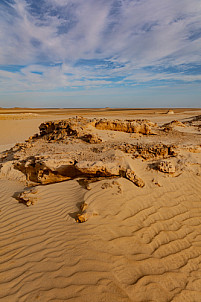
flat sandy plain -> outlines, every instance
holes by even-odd
[[[175,114],[167,114],[167,109],[59,109],[0,109],[0,258],[0,301],[7,302],[65,301],[88,302],[143,302],[147,301],[162,302],[170,301],[179,302],[201,302],[201,109],[173,109]],[[66,134],[60,129],[26,140],[38,132],[40,124],[47,121],[65,120],[71,125],[76,126],[76,135]],[[137,129],[144,127],[138,120],[145,119],[146,133],[141,130],[136,132],[110,129],[100,122],[101,117],[111,121],[118,119],[117,124],[123,121],[139,124]],[[69,177],[69,162],[76,169],[86,177]],[[124,171],[123,175],[118,174],[118,169]],[[78,224],[80,216],[84,222]],[[133,175],[129,180],[129,170]],[[70,171],[73,176],[77,173]]]

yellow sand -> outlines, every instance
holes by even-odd
[[[172,301],[177,302],[185,302],[201,301],[201,176],[191,172],[185,172],[177,177],[162,174],[156,171],[147,171],[136,166],[137,173],[147,184],[143,189],[135,186],[126,179],[104,180],[90,185],[92,189],[88,191],[81,187],[76,180],[37,187],[37,203],[33,206],[28,208],[14,198],[15,193],[23,190],[23,184],[0,178],[0,301],[7,302],[65,301],[88,302],[143,302],[147,301],[162,302]],[[59,118],[54,111],[43,116],[18,120],[14,119],[0,120],[0,146],[1,150],[15,143],[20,142],[37,132],[37,128],[42,121]],[[75,215],[78,211],[79,206],[84,200],[94,214],[86,223],[80,224],[75,222]],[[165,122],[176,118],[162,112],[156,116],[150,111],[149,116],[150,120],[157,120]],[[185,117],[201,114],[200,111],[190,112],[176,112],[178,120]],[[119,111],[116,116],[121,116]]]

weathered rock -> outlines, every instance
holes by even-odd
[[[145,185],[144,181],[135,174],[135,172],[130,169],[127,169],[125,173],[125,177],[132,182],[137,186],[140,187],[144,187]]]
[[[26,180],[26,176],[18,170],[14,168],[14,162],[12,161],[8,161],[1,165],[0,173],[0,177],[8,179],[13,180],[13,179],[21,182],[25,182]]]
[[[144,120],[140,121],[141,120],[135,121],[122,121],[116,120],[118,121],[112,121],[103,119],[103,120],[96,122],[95,126],[97,129],[104,130],[109,130],[125,132],[130,133],[141,133],[145,135],[151,134],[151,126],[149,126],[154,124],[152,123],[150,124],[149,122]]]
[[[174,120],[168,123],[166,123],[161,127],[164,128],[169,128],[167,127],[171,128],[176,127],[174,126],[181,127],[185,127],[187,126],[183,123],[177,120]]]
[[[75,163],[70,160],[66,159],[65,163],[65,165],[63,161],[59,162],[59,160],[55,165],[55,161],[47,160],[47,161],[39,159],[33,157],[25,161],[19,161],[15,164],[15,168],[19,170],[25,174],[28,182],[29,181],[44,184],[58,182],[75,178],[79,173],[78,172],[74,164]]]
[[[93,120],[82,118],[70,118],[66,120],[65,120],[42,123],[39,128],[40,130],[40,138],[42,138],[48,141],[54,142],[59,141],[66,141],[68,137],[80,139],[86,142],[91,143],[99,143],[103,140],[97,137],[97,135],[89,133],[85,130],[87,126],[94,126],[95,124],[95,120]],[[34,137],[30,137],[31,140]]]
[[[154,159],[165,158],[176,155],[176,147],[172,145],[169,146],[164,144],[150,145],[145,144],[141,145],[125,144],[120,147],[120,149],[123,151],[127,153],[131,153],[133,156],[133,158],[142,158],[146,160]]]
[[[200,133],[201,129],[201,115],[197,115],[199,116],[192,117],[189,121],[184,122],[185,125],[192,126],[195,128],[197,128],[197,129]]]
[[[75,162],[69,159],[57,161],[48,159],[48,160],[32,157],[27,160],[21,161],[17,161],[15,164],[15,168],[22,172],[26,177],[27,181],[36,183],[45,184],[59,182],[76,178],[81,177],[89,178],[90,179],[83,180],[82,184],[86,189],[90,189],[88,183],[96,181],[106,178],[112,178],[116,177],[121,176],[125,177],[130,180],[135,184],[140,187],[144,187],[144,182],[133,172],[128,170],[124,174],[124,168],[117,164],[117,162],[112,162],[92,161],[85,161]]]
[[[19,201],[27,205],[28,207],[35,204],[37,200],[37,195],[36,197],[37,190],[36,188],[32,188],[27,190],[26,190],[18,195],[17,198]]]
[[[80,173],[80,174],[88,176],[96,176],[105,177],[118,176],[119,174],[120,167],[115,164],[117,163],[112,163],[108,162],[103,164],[103,162],[101,161],[94,161],[96,162],[90,161],[80,161],[82,162],[78,162],[75,166]]]
[[[83,223],[87,221],[89,217],[87,214],[88,213],[85,213],[81,214],[77,214],[76,218],[76,222],[81,223]]]
[[[159,170],[160,171],[164,173],[174,173],[176,170],[174,164],[169,161],[161,161],[158,166]]]
[[[100,143],[103,141],[99,138],[98,137],[98,136],[93,134],[87,133],[85,134],[81,137],[82,140],[88,143],[95,144]]]
[[[81,161],[76,163],[70,159],[62,160],[59,161],[38,159],[34,157],[27,160],[21,161],[17,161],[15,164],[15,169],[17,169],[26,175],[27,181],[30,181],[43,184],[53,183],[76,178],[77,177],[107,177],[118,176],[120,167],[115,164],[117,163],[108,162],[103,164],[103,161]]]
[[[168,110],[166,114],[171,114],[169,115],[174,114],[174,111],[170,109],[171,110]]]

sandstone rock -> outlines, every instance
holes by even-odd
[[[137,186],[140,187],[144,187],[145,185],[144,181],[135,174],[135,172],[130,169],[127,169],[125,173],[125,177],[132,182]]]
[[[69,136],[78,136],[78,133],[74,124],[69,120],[65,120],[61,121],[56,121],[52,122],[42,123],[39,128],[40,130],[40,137],[42,137],[50,141],[52,140],[56,141],[59,140],[64,139]]]
[[[26,175],[27,181],[35,182],[38,183],[45,184],[63,181],[66,180],[71,179],[76,176],[76,170],[74,165],[69,163],[67,159],[66,164],[65,166],[61,162],[61,166],[51,166],[50,163],[39,159],[37,160],[34,156],[26,161],[19,161],[15,163],[15,168],[22,172]]]
[[[174,114],[174,111],[170,109],[170,110],[167,111],[167,114]]]
[[[149,123],[150,122],[144,121],[117,121],[119,120],[113,121],[103,119],[97,122],[96,122],[95,126],[97,129],[104,130],[109,130],[125,132],[130,133],[141,133],[145,135],[150,134],[151,134],[151,127]]]
[[[50,160],[36,159],[35,157],[31,157],[26,161],[17,161],[15,164],[15,168],[22,172],[26,175],[27,181],[30,181],[43,184],[53,183],[76,178],[77,177],[85,176],[86,177],[111,177],[119,175],[119,166],[112,162],[104,163],[104,165],[102,161],[81,161],[77,163],[69,159],[57,161],[48,159]]]
[[[197,129],[200,133],[201,129],[201,115],[197,115],[199,116],[192,117],[189,121],[184,122],[185,125],[191,126],[195,128],[197,128]]]
[[[15,169],[14,163],[13,161],[9,161],[7,162],[6,162],[1,165],[0,176],[2,178],[6,178],[12,180],[16,180],[22,182],[26,182],[26,176],[18,170]]]
[[[66,141],[68,137],[75,138],[79,138],[86,142],[93,143],[100,143],[101,139],[96,136],[95,134],[87,133],[86,129],[90,126],[96,127],[97,129],[104,130],[108,130],[121,131],[129,133],[139,133],[145,135],[152,134],[151,128],[156,126],[156,124],[151,122],[147,120],[124,120],[126,121],[115,120],[113,121],[105,119],[89,119],[78,117],[74,118],[70,118],[65,120],[53,121],[46,122],[41,124],[39,128],[40,132],[40,135],[36,134],[29,138],[28,142],[32,142],[38,139],[42,139],[46,140],[50,142],[62,141]]]
[[[92,120],[79,117],[75,117],[77,118],[70,118],[66,120],[56,121],[44,123],[41,124],[39,128],[40,130],[40,138],[42,138],[48,141],[56,142],[57,141],[66,141],[68,137],[77,138],[89,143],[99,143],[103,141],[101,139],[97,137],[97,135],[89,133],[85,130],[87,126],[94,126],[96,122],[96,120]]]
[[[169,161],[161,161],[159,164],[158,168],[160,169],[158,170],[164,173],[174,173],[176,170],[174,165]]]
[[[171,127],[176,127],[174,126],[182,127],[186,127],[185,124],[177,120],[174,120],[168,123],[166,123],[161,127],[166,127],[164,128]]]
[[[133,156],[133,158],[142,158],[146,160],[154,159],[165,158],[176,155],[176,147],[172,145],[156,144],[157,145],[140,144],[142,145],[136,144],[138,145],[129,144],[125,144],[120,147],[120,149],[123,151],[127,153],[131,153]]]
[[[32,188],[28,190],[26,190],[18,195],[17,198],[19,201],[27,205],[28,207],[35,204],[37,200],[37,195],[36,197],[37,190],[36,188]]]
[[[114,176],[118,176],[119,174],[119,166],[116,165],[116,163],[110,163],[110,162],[102,164],[104,163],[101,161],[94,161],[96,162],[90,161],[80,161],[82,162],[78,162],[75,166],[79,172],[83,175],[98,176],[107,177]]]
[[[99,143],[103,142],[102,141],[101,139],[97,137],[97,135],[87,133],[85,134],[81,137],[82,140],[88,143],[94,144]]]
[[[77,214],[76,221],[76,222],[81,223],[83,223],[87,221],[89,217],[88,216],[85,212],[84,214]]]

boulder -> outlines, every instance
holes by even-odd
[[[125,173],[125,178],[126,178],[132,182],[137,186],[140,187],[144,187],[145,185],[144,181],[135,174],[135,172],[130,169],[127,169]]]

